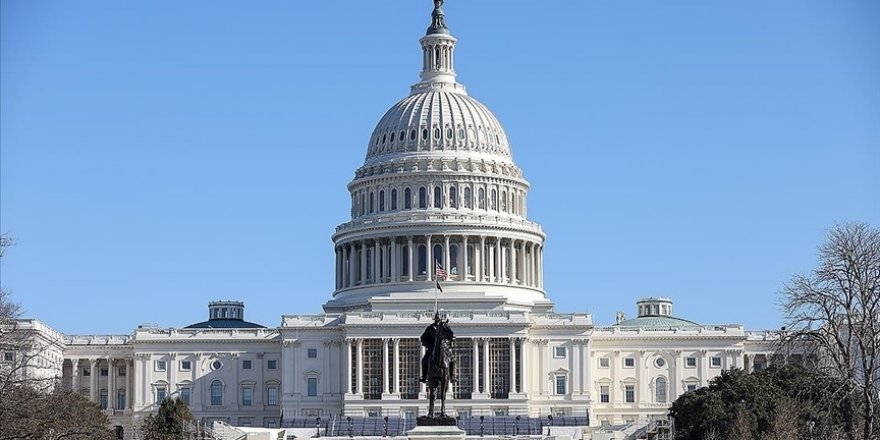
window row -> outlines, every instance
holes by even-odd
[[[169,395],[169,387],[164,381],[153,385],[157,405],[169,397],[176,397],[190,405],[192,401],[193,384],[187,383],[178,385],[176,396]],[[214,380],[210,383],[207,406],[221,406],[228,402],[225,398],[225,384],[219,380]],[[255,394],[256,384],[251,382],[244,382],[239,385],[238,394],[238,404],[242,406],[253,406],[256,404],[255,399]],[[265,395],[265,405],[270,406],[279,406],[280,384],[276,382],[271,382],[266,384],[264,389]]]
[[[373,153],[395,151],[395,145],[400,146],[407,144],[414,146],[419,142],[423,144],[430,141],[465,142],[469,141],[496,146],[502,145],[500,129],[469,126],[466,128],[460,124],[455,127],[449,124],[442,127],[436,124],[430,128],[425,126],[401,130],[386,129],[374,136],[371,148]]]
[[[159,372],[165,372],[168,368],[168,360],[154,360],[154,371]],[[182,360],[178,362],[178,371],[192,371],[193,366],[191,360]],[[264,365],[267,370],[278,370],[278,359],[266,359]],[[250,359],[243,359],[241,362],[241,370],[254,370],[254,360]],[[210,367],[213,370],[218,370],[224,367],[224,363],[218,359],[211,362]]]
[[[653,390],[653,403],[669,403],[669,397],[668,392],[669,388],[667,379],[664,377],[657,377],[650,383]],[[637,384],[633,383],[624,383],[622,390],[623,403],[635,403],[637,398]],[[599,403],[611,403],[613,399],[610,384],[600,384],[599,389]]]
[[[427,186],[396,188],[365,189],[357,191],[352,197],[352,216],[356,217],[371,214],[404,210],[433,208],[438,209],[474,209],[503,212],[523,216],[525,215],[525,192],[520,190],[507,187],[492,187],[480,186],[475,190],[469,185],[460,190],[458,186],[433,185]]]
[[[126,366],[116,366],[117,377],[125,377],[127,372]],[[108,377],[110,371],[109,367],[98,367],[99,373],[99,377]],[[82,377],[91,377],[91,367],[84,367],[79,369]]]
[[[723,356],[711,356],[709,359],[709,367],[714,368],[723,368]],[[684,357],[684,366],[687,368],[697,368],[697,357],[692,356]],[[623,360],[623,368],[635,368],[636,361],[634,357],[625,357]],[[599,357],[599,368],[609,368],[611,363],[611,362],[609,357]],[[654,365],[658,368],[663,368],[667,366],[667,363],[665,359],[661,357],[654,358]]]

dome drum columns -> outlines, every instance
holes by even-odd
[[[434,263],[444,267],[448,275],[444,281],[453,282],[471,282],[522,286],[543,290],[543,243],[539,241],[482,235],[429,235],[399,236],[354,240],[339,244],[335,247],[336,259],[336,291],[362,286],[391,283],[432,281],[436,279]]]

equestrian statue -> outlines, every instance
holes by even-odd
[[[429,405],[426,419],[447,418],[445,411],[445,399],[449,385],[456,382],[454,373],[455,365],[453,353],[454,332],[448,327],[448,318],[442,320],[439,313],[435,313],[433,323],[426,328],[420,338],[420,342],[426,349],[421,364],[421,375],[420,382],[426,383],[429,401]],[[435,402],[439,397],[440,403],[439,413],[435,413]]]

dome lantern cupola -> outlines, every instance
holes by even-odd
[[[412,95],[428,90],[446,89],[464,92],[464,86],[456,82],[454,66],[454,50],[457,40],[451,34],[445,23],[445,16],[442,9],[443,0],[435,0],[431,23],[427,30],[426,35],[420,39],[423,53],[423,65],[420,82],[412,86]]]
[[[638,317],[665,316],[672,316],[672,302],[671,298],[667,298],[659,297],[655,298],[651,297],[652,298],[644,298],[637,301]]]

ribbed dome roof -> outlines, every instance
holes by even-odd
[[[497,118],[484,105],[459,90],[434,90],[411,94],[391,107],[380,120],[371,137],[365,162],[367,164],[397,157],[443,152],[445,156],[455,151],[455,156],[512,163],[511,154],[506,135]]]

